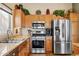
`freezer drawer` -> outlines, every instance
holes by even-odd
[[[54,48],[54,54],[71,54],[72,52],[71,47],[71,43],[69,42],[55,42],[54,45],[55,43]]]
[[[66,54],[71,54],[72,52],[71,47],[71,43],[70,42],[66,42],[66,52],[65,50]]]
[[[60,54],[61,52],[61,43],[55,43],[54,48],[54,54]]]

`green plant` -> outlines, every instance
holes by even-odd
[[[30,15],[29,11],[28,10],[28,9],[23,8],[23,11],[25,15]]]
[[[20,9],[24,12],[25,15],[30,15],[29,11],[27,10],[29,9],[23,8],[23,6],[24,5],[20,4],[18,5]]]
[[[20,9],[22,10],[23,9],[23,5],[21,4],[19,4]]]
[[[55,10],[53,13],[54,15],[64,17],[64,10]]]

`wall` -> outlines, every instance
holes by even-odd
[[[74,12],[75,12],[79,13],[79,3],[73,3],[72,6],[73,4],[73,8]]]
[[[30,9],[29,10],[31,14],[35,14],[35,12],[38,8],[39,9],[42,11],[42,14],[45,14],[46,9],[49,8],[51,13],[52,14],[54,10],[58,9],[62,9],[67,11],[67,10],[72,8],[72,3],[27,3],[23,4],[24,8]],[[15,4],[10,4],[6,3],[6,5],[7,5],[13,9]]]

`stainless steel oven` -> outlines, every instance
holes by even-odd
[[[45,46],[44,48],[45,40],[46,31],[45,28],[45,21],[33,21],[32,26],[32,53],[45,53]]]
[[[43,36],[33,36],[32,39],[32,53],[45,53],[45,45],[44,47],[45,41],[45,37]]]
[[[33,40],[32,43],[32,48],[44,48],[44,40]]]

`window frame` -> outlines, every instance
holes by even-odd
[[[8,22],[9,20],[8,24],[9,22],[8,27],[7,31],[10,30],[11,32],[13,28],[12,27],[12,20],[13,22],[12,17],[12,13],[9,11],[13,11],[6,6],[7,5],[2,4],[0,4],[4,6],[4,8],[2,7],[0,7],[0,10],[7,13],[8,15],[8,20],[9,18]],[[0,33],[0,35],[5,34],[7,34],[7,32],[2,33],[4,32]],[[6,9],[7,9],[7,10],[6,11]]]

